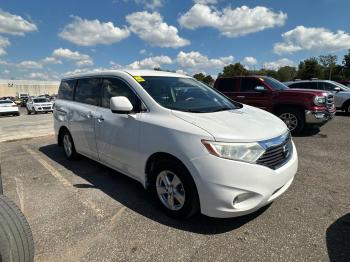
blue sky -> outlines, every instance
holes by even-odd
[[[228,63],[241,62],[250,68],[277,68],[284,65],[297,65],[300,60],[313,56],[332,53],[339,55],[339,64],[350,45],[350,27],[349,18],[350,2],[346,0],[263,1],[215,0],[174,1],[166,0],[113,0],[85,1],[63,0],[59,1],[21,0],[7,0],[0,3],[0,78],[58,79],[63,75],[75,72],[114,68],[146,69],[156,67],[177,70],[191,74],[201,72],[216,75]]]

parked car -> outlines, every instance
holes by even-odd
[[[30,262],[34,261],[34,243],[31,230],[29,225],[25,217],[21,211],[16,205],[16,204],[3,194],[1,172],[0,168],[0,236],[0,262]]]
[[[54,110],[54,125],[58,143],[63,149],[67,158],[72,159],[81,154],[123,173],[141,182],[144,187],[150,190],[164,211],[174,217],[188,218],[198,212],[214,217],[232,217],[248,214],[272,202],[289,188],[297,171],[298,159],[295,147],[286,125],[278,118],[268,112],[232,101],[213,89],[188,76],[166,72],[165,71],[103,71],[99,73],[80,74],[65,78],[61,82]]]
[[[337,82],[328,80],[300,80],[298,81],[288,82],[284,83],[291,88],[299,88],[319,90],[323,91],[332,92],[334,96],[335,106],[338,110],[342,110],[346,112],[348,114],[350,114],[350,87],[348,87]]]
[[[298,134],[302,132],[306,126],[310,125],[317,126],[322,126],[335,116],[334,96],[323,91],[297,89],[290,89],[285,85],[275,79],[264,76],[243,76],[241,77],[228,77],[218,78],[213,87],[218,90],[230,98],[237,101],[266,110],[278,116],[285,122],[292,134]]]
[[[0,100],[0,115],[8,115],[19,116],[20,114],[18,106],[12,101],[8,99],[6,100]]]
[[[339,83],[348,87],[350,87],[350,80],[344,80],[340,81],[336,81]]]
[[[28,115],[29,114],[33,113],[35,114],[40,113],[44,113],[53,112],[53,103],[48,99],[44,97],[37,97],[33,98],[30,98],[28,101],[26,105]]]

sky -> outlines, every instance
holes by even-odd
[[[271,0],[267,1],[251,0],[244,1],[234,0],[103,0],[96,1],[88,0],[67,0],[53,1],[31,0],[2,0],[0,4],[0,78],[13,79],[57,80],[64,76],[73,73],[106,69],[151,69],[158,67],[192,75],[201,72],[215,76],[228,64],[240,62],[250,69],[277,69],[282,66],[297,66],[300,61],[309,57],[327,54],[336,54],[340,64],[344,55],[350,47],[350,22],[349,18],[350,0],[301,0],[285,1]]]

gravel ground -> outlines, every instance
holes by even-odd
[[[1,161],[5,193],[17,203],[28,218],[34,234],[37,261],[232,261],[350,261],[350,206],[349,202],[350,182],[350,117],[340,114],[334,120],[323,127],[320,132],[312,131],[307,135],[294,138],[299,154],[299,170],[295,180],[290,189],[269,207],[245,217],[230,219],[214,219],[199,215],[189,221],[179,221],[169,218],[159,211],[140,184],[114,171],[86,158],[73,162],[67,161],[52,135],[33,139],[0,143]],[[44,122],[47,115],[34,116]],[[0,126],[4,123],[5,119],[0,119]]]

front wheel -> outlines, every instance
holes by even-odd
[[[198,212],[199,208],[199,201],[196,186],[188,170],[179,162],[169,159],[171,160],[161,160],[157,162],[153,171],[152,171],[150,184],[152,193],[162,209],[170,216],[177,218],[182,218],[184,219],[189,218]]]
[[[350,115],[350,101],[349,101],[345,103],[344,108],[343,108],[346,114],[349,115]]]
[[[283,108],[278,111],[277,116],[285,123],[292,134],[300,134],[304,128],[305,122],[304,118],[302,114],[299,110],[292,108]]]

